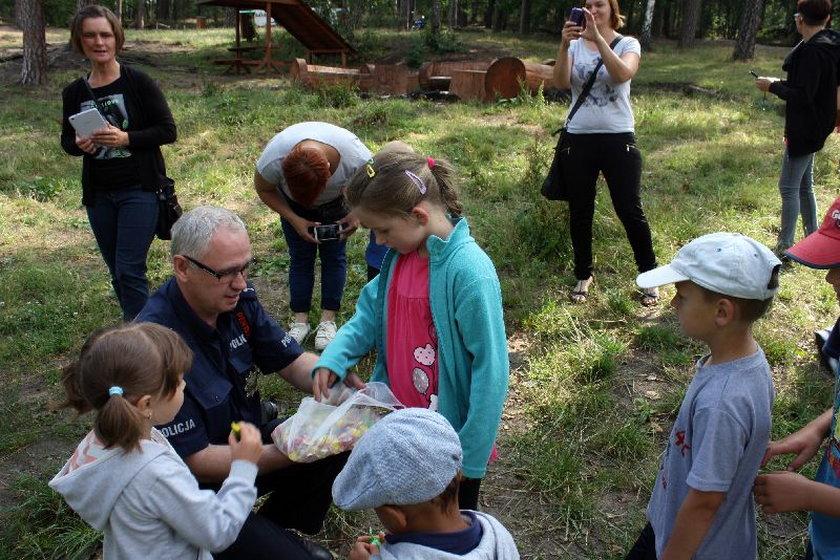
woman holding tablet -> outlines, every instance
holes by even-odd
[[[82,201],[99,248],[108,267],[124,320],[130,321],[146,303],[148,291],[146,258],[155,232],[158,216],[156,192],[167,174],[160,146],[176,141],[176,126],[163,94],[155,82],[143,72],[122,65],[115,59],[124,42],[123,28],[115,14],[103,6],[89,5],[80,9],[72,22],[71,44],[91,62],[90,74],[72,82],[63,91],[63,116],[61,146],[69,155],[82,156]],[[92,108],[98,109],[107,124],[84,137],[79,135],[70,122],[70,117]]]

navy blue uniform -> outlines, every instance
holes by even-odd
[[[215,328],[202,321],[189,306],[175,280],[171,278],[155,292],[135,320],[161,324],[180,334],[194,353],[191,370],[185,377],[184,403],[173,421],[158,427],[181,457],[187,457],[212,445],[227,445],[231,421],[245,420],[261,428],[265,443],[271,443],[269,435],[279,420],[261,426],[261,410],[259,394],[256,389],[256,377],[260,372],[271,373],[284,369],[303,354],[301,347],[264,311],[251,284],[241,293],[237,307],[232,311],[219,314]],[[223,553],[214,555],[218,560],[235,558],[304,560],[312,558],[297,539],[282,528],[294,528],[309,534],[318,532],[331,502],[331,484],[346,460],[346,453],[312,463],[295,465],[259,476],[256,483],[260,495],[271,492],[271,496],[261,505],[258,514],[250,515],[235,543]],[[218,490],[221,484],[200,484],[204,488]]]
[[[149,300],[135,321],[160,323],[180,334],[194,353],[191,370],[185,377],[186,388],[183,406],[172,422],[158,427],[181,456],[186,457],[203,449],[212,444],[227,445],[231,421],[244,420],[259,426],[261,412],[259,395],[256,389],[256,376],[258,372],[271,373],[281,370],[290,364],[302,354],[302,348],[264,311],[251,284],[241,294],[237,306],[233,311],[220,314],[214,329],[196,315],[185,300],[173,277],[165,283]]]

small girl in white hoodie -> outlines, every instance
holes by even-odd
[[[211,552],[223,551],[236,539],[256,499],[255,477],[262,446],[260,433],[252,424],[240,423],[240,434],[231,433],[229,440],[233,461],[229,475],[218,493],[200,489],[189,469],[154,425],[170,422],[181,407],[184,387],[183,376],[190,368],[192,353],[178,334],[153,323],[132,323],[92,334],[83,347],[78,362],[66,368],[62,379],[68,399],[58,407],[73,407],[81,414],[95,409],[94,428],[78,445],[73,455],[50,484],[87,523],[104,533],[104,560],[148,558],[186,559],[211,559]]]

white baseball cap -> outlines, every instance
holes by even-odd
[[[689,280],[702,287],[721,294],[746,299],[765,300],[774,296],[779,289],[768,287],[774,270],[781,265],[781,261],[764,245],[748,237],[738,233],[719,232],[702,236],[683,246],[669,264],[640,274],[635,281],[643,290],[669,284]]]

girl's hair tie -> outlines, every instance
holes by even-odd
[[[430,169],[434,167],[435,163],[435,159],[431,157],[428,157],[427,160],[428,164]]]
[[[122,396],[124,393],[123,388],[119,386],[114,386],[110,387],[108,392],[110,397],[111,396]]]
[[[366,164],[366,169],[367,175],[371,178],[375,177],[376,173],[376,172],[373,166],[374,164],[374,158],[370,158]]]

